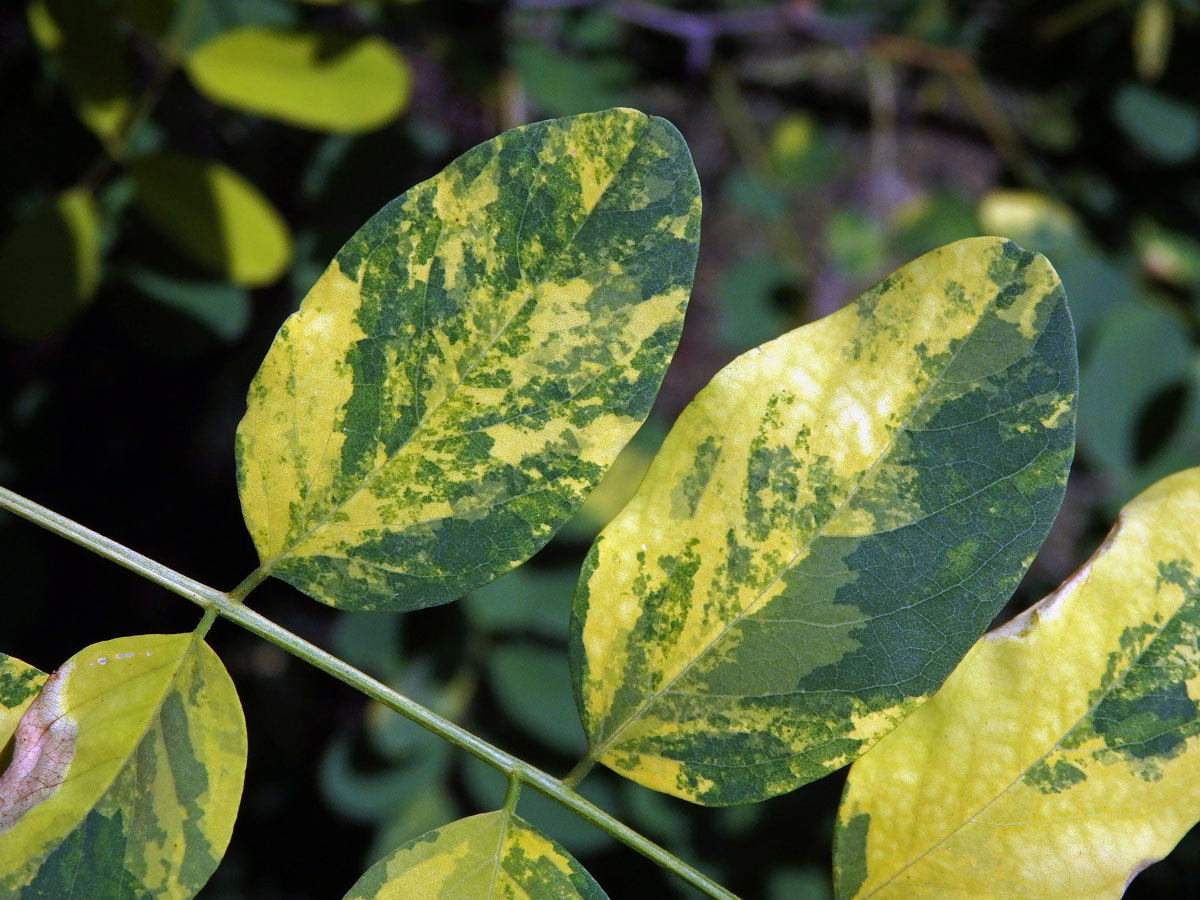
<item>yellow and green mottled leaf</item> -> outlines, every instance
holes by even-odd
[[[608,900],[599,886],[562,847],[507,810],[468,817],[426,834],[403,846],[368,870],[343,900],[480,900],[494,897],[515,900]]]
[[[214,653],[199,638],[186,634],[127,637],[96,644],[78,653],[53,674],[27,706],[12,738],[10,763],[0,777],[0,896],[14,900],[85,897],[89,900],[133,900],[151,896],[164,900],[186,900],[196,894],[214,871],[228,843],[241,794],[246,758],[245,724],[234,686]]]
[[[31,34],[41,49],[57,61],[64,82],[82,122],[107,144],[117,139],[127,127],[134,110],[130,71],[111,11],[103,3],[72,0],[32,0],[27,6],[27,16]]]
[[[34,700],[47,676],[38,669],[10,656],[0,653],[0,751],[6,746],[13,734],[19,721],[26,709]],[[0,760],[4,756],[0,753]]]
[[[218,162],[171,152],[162,152],[137,159],[131,166],[135,202],[143,214],[183,251],[200,264],[243,286],[258,286],[274,282],[290,263],[292,252],[290,232],[285,221],[268,199],[239,173]]]
[[[976,238],[947,245],[905,266],[842,310],[747,353],[721,371],[680,416],[630,504],[600,533],[585,562],[574,603],[570,645],[575,689],[593,758],[648,787],[711,805],[751,802],[792,789],[850,762],[933,693],[1007,599],[1041,543],[1059,506],[1073,449],[1077,360],[1062,285],[1045,259],[998,238]]]
[[[343,608],[407,610],[452,601],[528,559],[571,516],[645,418],[678,340],[696,260],[700,210],[698,182],[685,143],[669,122],[620,109],[518,127],[469,151],[438,175],[393,200],[352,237],[278,334],[251,386],[236,445],[240,501],[264,569],[326,603]]]
[[[1158,482],[1124,507],[1113,531],[1089,562],[1054,594],[977,643],[935,696],[852,767],[839,816],[835,855],[838,897],[907,900],[965,900],[1003,896],[1047,900],[1096,900],[1121,897],[1135,873],[1164,856],[1200,817],[1200,536],[1200,469],[1191,469]]]
[[[94,198],[90,191],[80,188],[71,188],[33,210],[20,222],[0,247],[0,284],[4,285],[0,300],[0,330],[19,340],[34,341],[50,337],[68,324],[92,297],[99,283],[101,258],[100,221]]]
[[[187,72],[198,89],[220,104],[315,130],[335,132],[359,132],[381,127],[399,115],[407,104],[411,89],[412,73],[402,57],[389,43],[375,36],[360,36],[316,29],[297,30],[256,26],[248,26],[224,31],[195,50],[185,62]]]

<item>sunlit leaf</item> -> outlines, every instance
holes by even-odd
[[[193,260],[243,286],[257,286],[277,280],[291,260],[291,238],[286,222],[266,197],[241,175],[221,163],[172,152],[164,152],[140,158],[131,164],[135,202],[145,216]]]
[[[452,601],[527,559],[570,517],[647,415],[679,335],[696,259],[700,205],[696,176],[686,146],[671,124],[627,109],[519,127],[479,146],[384,208],[347,243],[292,317],[284,323],[252,385],[236,445],[242,508],[265,570],[330,605],[353,609],[412,609]]]
[[[521,897],[530,900],[606,900],[606,895],[586,871],[557,844],[511,813],[500,811],[464,818],[417,838],[370,868],[347,894],[345,900],[459,900],[466,898]]]
[[[955,900],[998,897],[1119,898],[1134,874],[1165,855],[1200,816],[1200,651],[1200,545],[1195,526],[1200,513],[1200,469],[1192,469],[1159,482],[1124,508],[1113,532],[1089,562],[1053,595],[977,643],[934,698],[853,766],[839,816],[835,863],[839,898]]]
[[[641,784],[709,805],[743,804],[787,791],[850,762],[933,693],[1010,595],[1047,532],[1061,499],[1073,449],[1076,370],[1073,339],[1063,291],[1047,260],[996,237],[952,243],[900,269],[848,307],[739,357],[717,375],[680,416],[634,499],[601,534],[588,555],[575,596],[571,644],[573,677],[592,757]]]
[[[96,644],[75,655],[49,678],[16,727],[10,765],[0,778],[0,895],[13,900],[77,897],[155,897],[179,900],[193,897],[213,873],[229,840],[242,789],[246,749],[245,725],[234,686],[214,653],[192,634],[127,637]]]
[[[82,122],[105,142],[112,141],[124,131],[134,110],[130,72],[111,12],[103,3],[72,0],[32,0],[26,8],[31,33],[43,52],[51,55],[60,63],[62,77]]]
[[[65,327],[95,292],[100,278],[100,222],[92,193],[74,187],[34,210],[19,223],[0,249],[0,329],[14,338],[30,341],[47,338]]]
[[[0,653],[0,750],[2,750],[12,736],[22,715],[35,698],[47,676],[38,669],[10,656]]]
[[[319,131],[352,132],[374,130],[397,117],[407,104],[411,89],[411,72],[400,54],[387,42],[375,36],[358,36],[323,30],[247,26],[222,32],[195,50],[186,60],[185,67],[195,86],[214,101],[233,108]]]

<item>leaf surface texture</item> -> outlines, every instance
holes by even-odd
[[[1060,503],[1073,450],[1076,371],[1073,336],[1061,284],[1045,259],[994,237],[953,243],[908,264],[842,310],[745,354],[721,371],[680,416],[632,501],[598,537],[585,563],[575,597],[571,638],[573,679],[593,758],[645,785],[708,805],[753,802],[794,788],[848,763],[931,695],[1010,595],[1043,540]]]
[[[1158,482],[1124,507],[1112,533],[1089,562],[1051,596],[978,642],[935,696],[852,767],[839,816],[834,854],[839,898],[944,900],[1009,896],[1041,900],[1096,900],[1121,897],[1134,874],[1165,855],[1200,817],[1200,650],[1200,546],[1194,526],[1200,514],[1200,469],[1191,469]]]
[[[696,175],[685,143],[670,123],[630,110],[612,110],[520,127],[478,146],[385,207],[348,242],[277,336],[251,386],[236,445],[242,509],[265,569],[323,602],[343,608],[407,610],[454,600],[526,560],[568,519],[645,418],[678,340],[697,255],[700,205]]]

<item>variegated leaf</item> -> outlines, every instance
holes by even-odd
[[[0,777],[0,896],[17,900],[69,897],[178,900],[194,897],[214,871],[228,843],[241,794],[246,755],[245,725],[234,686],[214,653],[199,638],[188,634],[127,637],[96,644],[80,652],[49,677],[34,701],[29,703],[13,735],[11,762]]]
[[[47,677],[43,672],[19,660],[0,653],[0,751],[9,742],[25,710],[33,701]]]
[[[1051,900],[1119,898],[1136,872],[1164,856],[1200,817],[1200,538],[1200,468],[1162,480],[1125,506],[1112,533],[1090,561],[1055,593],[978,643],[932,699],[852,767],[838,820],[835,859],[839,898],[967,900],[1001,896]]]
[[[266,572],[340,608],[406,610],[452,601],[527,559],[567,520],[645,418],[677,342],[696,260],[700,207],[698,183],[685,143],[670,123],[630,110],[613,110],[519,127],[477,147],[385,207],[352,238],[281,329],[251,387],[236,447],[242,508]]]
[[[562,847],[510,812],[500,811],[468,817],[421,836],[370,867],[343,900],[481,900],[485,898],[520,898],[524,900],[608,900],[599,886]]]
[[[1008,598],[1044,537],[1060,503],[1073,450],[1076,365],[1072,332],[1062,287],[1047,260],[995,237],[951,243],[905,266],[839,312],[749,352],[721,371],[680,416],[633,500],[600,535],[588,555],[575,597],[571,644],[574,683],[593,758],[649,787],[713,806],[749,802],[785,792],[850,762],[933,693]]]

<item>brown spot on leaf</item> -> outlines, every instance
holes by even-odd
[[[0,834],[9,830],[31,809],[51,796],[64,781],[76,748],[77,724],[64,712],[62,690],[72,666],[68,663],[48,678],[41,692],[26,711],[15,731],[12,762],[0,778]]]

